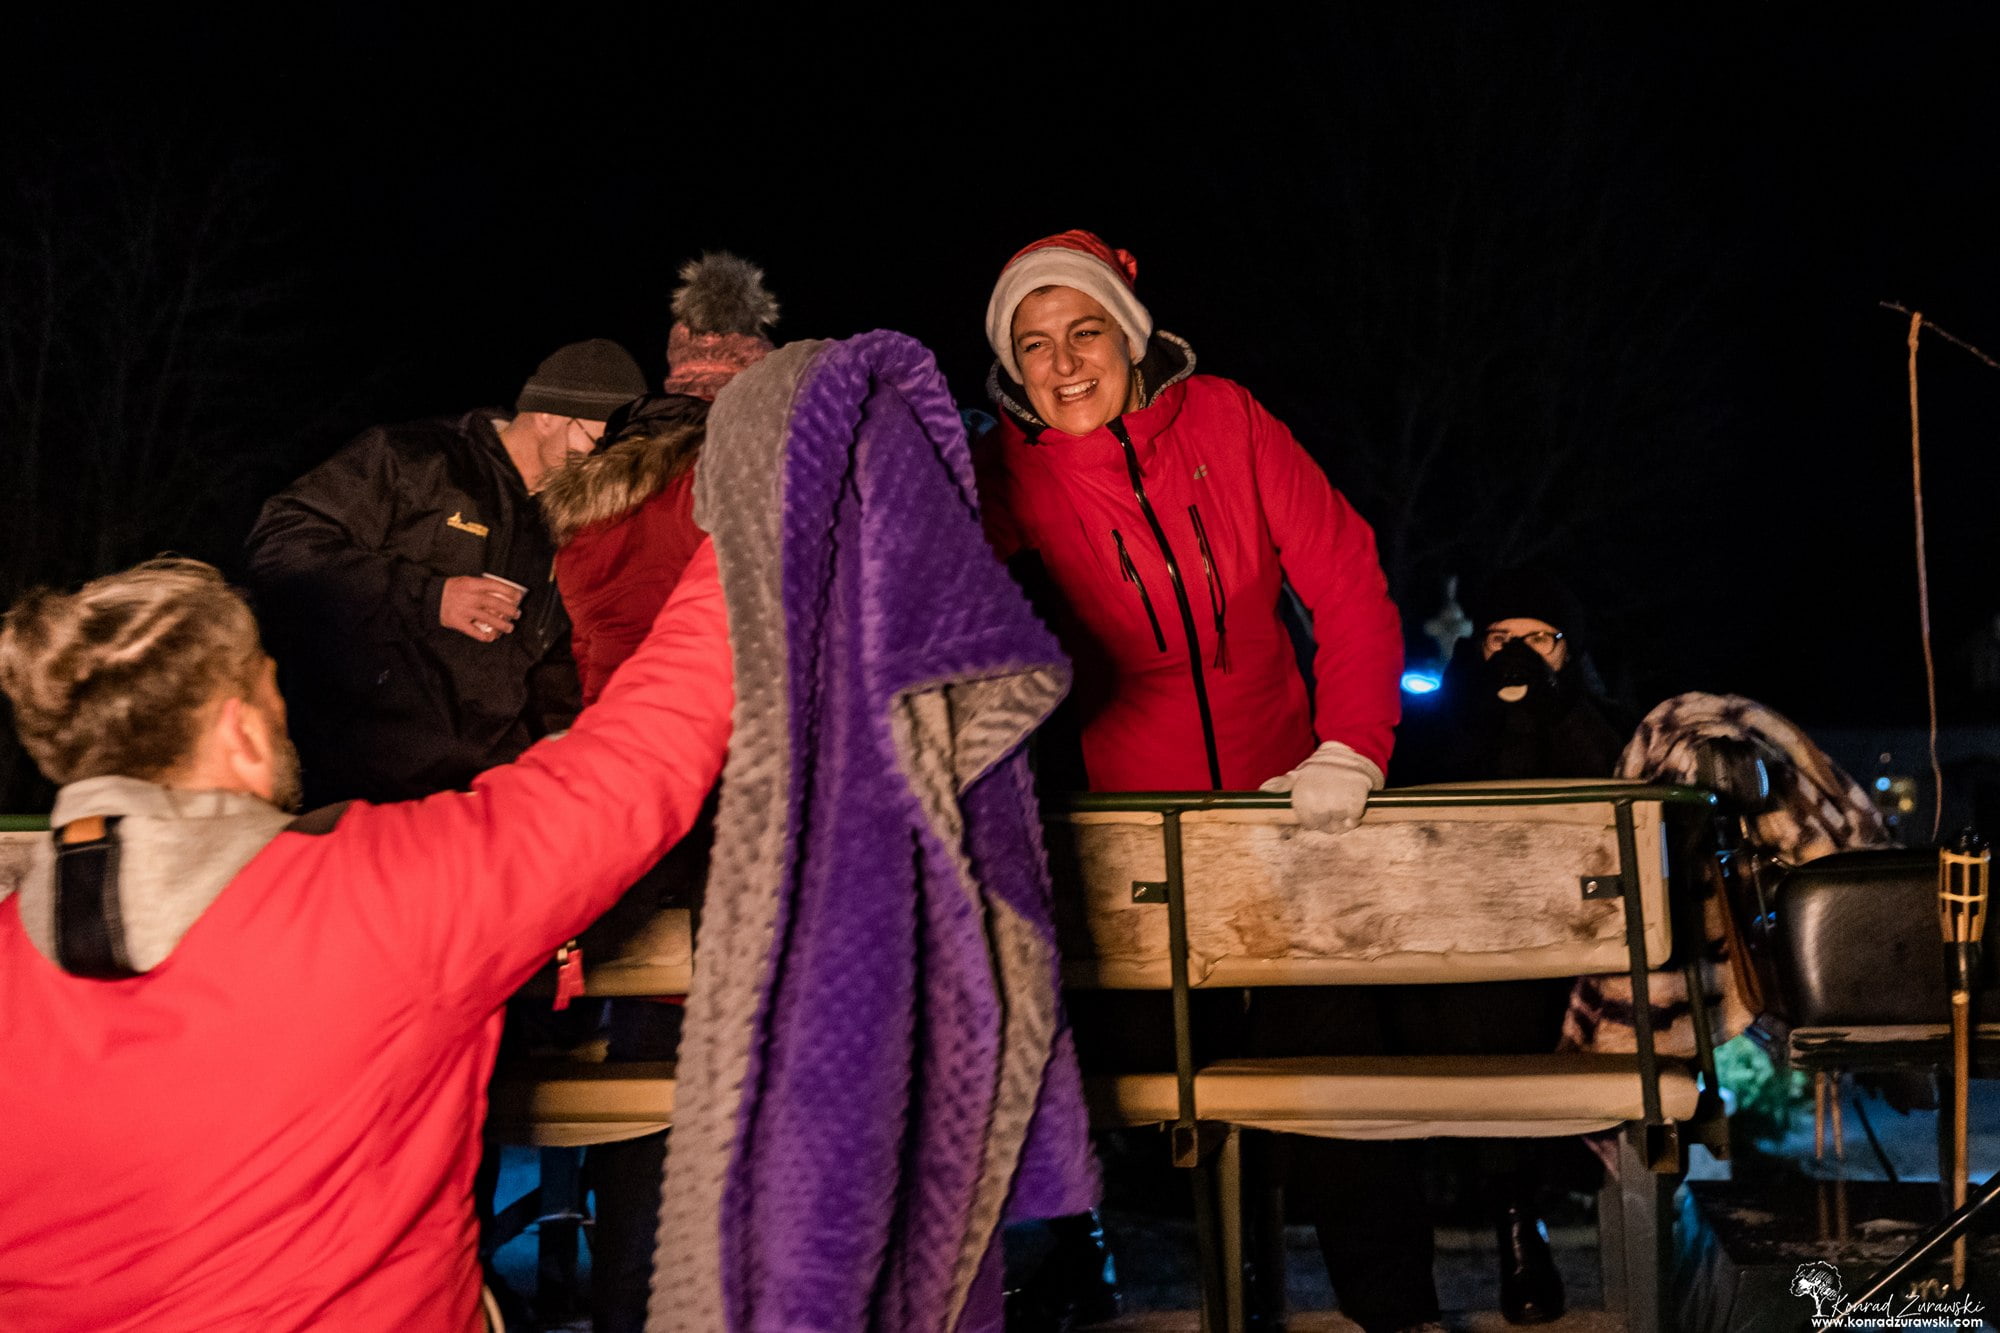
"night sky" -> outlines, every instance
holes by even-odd
[[[182,404],[212,479],[197,502],[85,551],[69,524],[43,524],[9,578],[78,578],[100,550],[124,559],[169,546],[229,562],[257,501],[367,423],[506,401],[541,354],[577,337],[616,336],[659,373],[676,267],[708,247],[760,261],[785,308],[781,339],[898,327],[933,347],[962,404],[983,402],[982,306],[998,266],[1026,240],[1081,225],[1138,254],[1141,299],[1216,372],[1241,380],[1287,421],[1399,553],[1390,571],[1413,627],[1437,607],[1442,578],[1511,552],[1555,565],[1592,607],[1599,664],[1637,706],[1686,687],[1748,692],[1811,722],[1914,722],[1922,712],[1910,523],[1904,321],[1876,303],[1899,300],[2000,354],[1991,128],[2000,13],[1987,6],[1899,8],[1856,20],[1800,4],[1639,23],[1578,6],[1380,6],[1277,20],[1213,6],[1199,23],[1019,7],[965,20],[873,10],[801,20],[751,8],[467,22],[342,6],[231,23],[165,16],[34,19],[11,42],[4,162],[11,190],[6,304],[22,323],[21,219],[54,215],[83,251],[116,248],[136,178],[186,196],[219,182],[230,243],[211,270],[217,381],[240,386]],[[1932,337],[1921,361],[1937,640],[1947,670],[1999,610],[1988,453],[2000,375]],[[1947,722],[1994,716],[1994,700],[1947,684]],[[38,514],[62,508],[67,483],[53,474],[26,483]],[[1429,471],[1412,475],[1413,440],[1437,446]]]

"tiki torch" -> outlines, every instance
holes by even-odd
[[[1956,848],[1941,850],[1939,866],[1939,909],[1950,989],[1953,1066],[1952,1086],[1951,1183],[1954,1210],[1964,1207],[1967,1193],[1971,1014],[1971,995],[1976,982],[1988,905],[1990,853],[1970,831],[1960,837]],[[1962,1235],[1953,1245],[1953,1288],[1964,1288],[1967,1244]]]

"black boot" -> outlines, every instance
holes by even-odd
[[[1500,1301],[1503,1314],[1511,1324],[1534,1324],[1550,1322],[1564,1315],[1565,1297],[1561,1276],[1555,1266],[1544,1223],[1529,1210],[1517,1204],[1502,1208],[1495,1223],[1500,1265]]]
[[[1054,1243],[1039,1276],[1043,1304],[1054,1317],[1054,1326],[1065,1330],[1082,1328],[1116,1319],[1121,1311],[1115,1264],[1107,1243],[1098,1212],[1094,1211],[1050,1220],[1047,1225]]]

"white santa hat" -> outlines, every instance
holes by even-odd
[[[1013,349],[1012,324],[1017,306],[1032,292],[1050,286],[1070,287],[1091,296],[1116,320],[1125,335],[1133,362],[1140,361],[1153,329],[1151,315],[1135,294],[1133,284],[1137,269],[1136,259],[1126,250],[1112,248],[1092,232],[1072,230],[1034,242],[1014,255],[1003,269],[990,298],[986,318],[987,338],[1004,371],[1018,383],[1022,377]]]

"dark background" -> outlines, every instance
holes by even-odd
[[[1792,3],[1643,21],[1577,6],[1368,6],[1309,16],[1210,6],[1199,19],[1022,8],[968,18],[874,9],[802,19],[769,8],[448,20],[355,7],[234,20],[95,14],[16,21],[0,138],[0,445],[9,461],[0,592],[77,580],[168,548],[230,563],[259,501],[367,423],[507,402],[537,359],[563,341],[612,335],[660,373],[676,268],[705,248],[730,248],[763,264],[784,306],[781,339],[899,327],[933,347],[962,404],[983,402],[983,302],[999,266],[1026,240],[1081,225],[1138,254],[1141,299],[1216,372],[1245,382],[1291,426],[1373,523],[1417,653],[1448,576],[1534,559],[1567,575],[1593,612],[1593,648],[1609,682],[1638,707],[1689,687],[1750,693],[1812,725],[1902,725],[1924,712],[1910,499],[1906,326],[1891,299],[1998,353],[1992,127],[2000,16],[1989,6],[1922,6],[1851,19]],[[2000,717],[1974,666],[1995,652],[1990,445],[2000,374],[1930,334],[1920,361],[1934,618],[1947,725]]]

